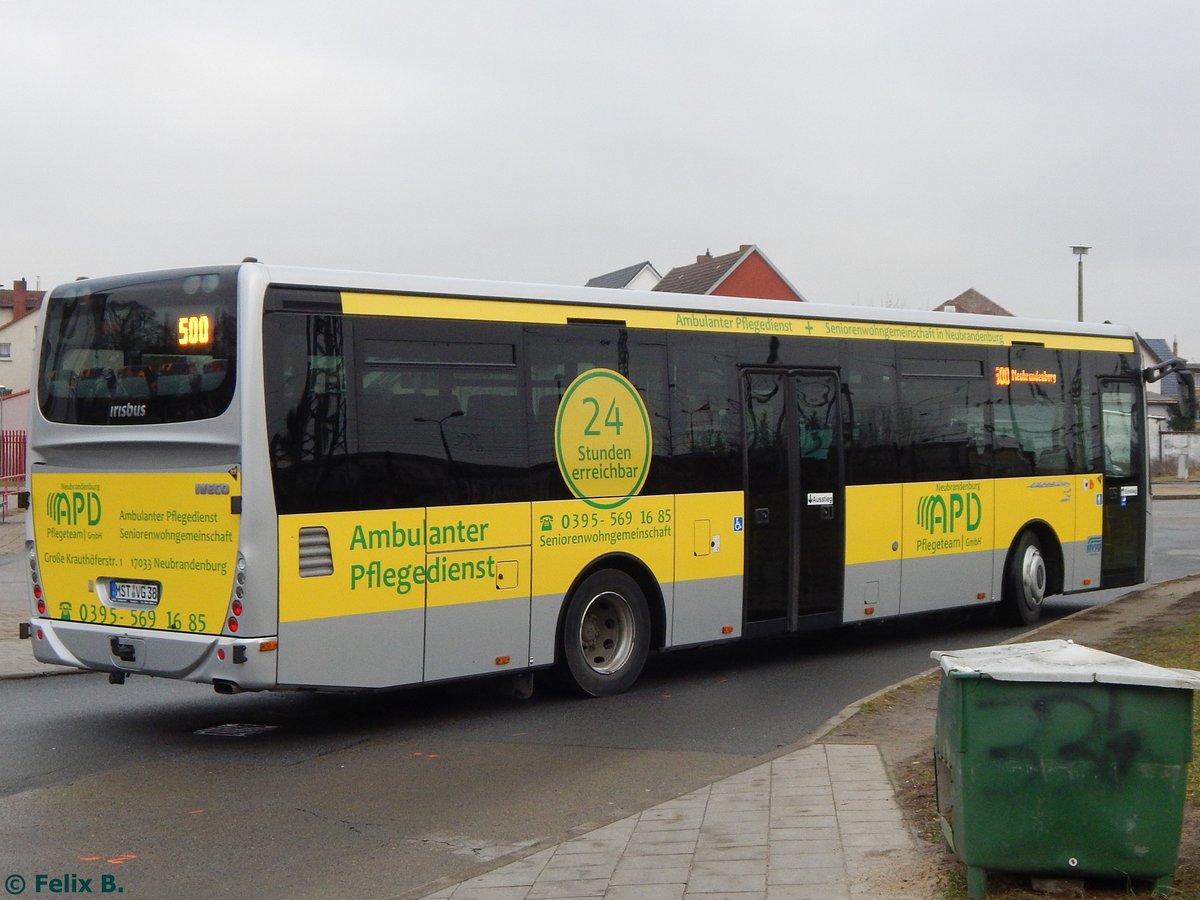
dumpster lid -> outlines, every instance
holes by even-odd
[[[1096,682],[1196,690],[1200,688],[1200,671],[1159,667],[1063,640],[1043,641],[950,651],[932,651],[931,658],[938,662],[947,675],[963,678],[984,677],[1005,681],[1042,682]]]

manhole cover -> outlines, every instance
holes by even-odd
[[[225,724],[199,729],[194,733],[202,735],[238,737],[247,737],[266,733],[275,730],[278,726],[255,724]]]

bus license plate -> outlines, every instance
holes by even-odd
[[[129,603],[147,606],[156,606],[160,600],[161,588],[160,582],[142,581],[122,581],[114,580],[109,583],[110,600],[116,602]]]

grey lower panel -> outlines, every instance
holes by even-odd
[[[530,620],[530,644],[529,651],[531,666],[552,665],[555,661],[558,621],[565,597],[559,594],[534,596],[532,600]]]
[[[896,615],[900,612],[901,581],[901,563],[899,559],[884,562],[857,564],[847,567],[845,576],[843,621],[848,623],[883,618]]]
[[[276,683],[276,653],[259,650],[266,639],[129,629],[35,618],[32,623],[35,630],[32,642],[35,657],[39,661],[102,671],[150,675],[206,683],[222,681],[250,690],[273,688]],[[234,648],[240,646],[245,652],[245,662],[236,662]],[[217,659],[217,649],[225,650],[225,660]],[[115,654],[116,649],[122,650],[125,658]]]
[[[1001,600],[1004,573],[1009,547],[1001,547],[994,550],[891,562],[853,565],[846,568],[844,620],[848,622],[986,603]],[[1100,585],[1101,558],[1099,540],[1093,539],[1063,544],[1065,591],[1091,591]]]
[[[743,615],[743,579],[740,575],[694,581],[676,582],[670,646],[682,646],[730,639],[741,635]],[[721,629],[726,626],[733,626],[732,634],[723,634]]]
[[[428,608],[426,614],[427,630],[425,676],[427,681],[527,668],[529,663],[530,625],[530,601],[526,598],[507,599]],[[508,663],[497,663],[506,658]]]
[[[282,684],[322,686],[380,688],[525,668],[529,659],[530,602],[524,597],[405,611],[394,611],[284,623],[280,625],[279,678]]]
[[[278,677],[282,685],[355,687],[374,688],[420,683],[423,679],[425,610],[415,609],[281,623],[279,631],[279,654]]]
[[[1065,569],[1066,591],[1094,590],[1101,585],[1102,540],[1098,535],[1085,540],[1067,543],[1063,546]],[[1085,586],[1084,581],[1090,583]]]
[[[948,554],[930,557],[905,559],[902,563],[902,595],[900,612],[906,614],[969,605],[982,605],[996,597],[993,579],[997,554],[1002,568],[1005,551],[986,550],[977,552]],[[985,594],[981,600],[978,595]]]
[[[41,661],[75,666],[103,671],[124,670],[185,679],[202,666],[217,642],[217,636],[201,635],[185,635],[169,632],[164,634],[146,630],[133,630],[53,620],[35,620],[35,627],[42,628],[44,639],[33,642],[35,657]],[[112,638],[131,648],[130,659],[122,660],[113,655]]]

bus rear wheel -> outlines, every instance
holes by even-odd
[[[650,642],[650,616],[644,594],[632,577],[618,570],[602,570],[587,577],[571,595],[562,632],[562,657],[571,678],[580,691],[591,696],[611,696],[628,690],[639,677],[648,655]]]
[[[1033,532],[1027,531],[1022,534],[1010,554],[1004,577],[1002,600],[1002,611],[1004,619],[1013,625],[1033,625],[1040,620],[1048,583],[1048,574],[1046,562],[1039,540]]]

